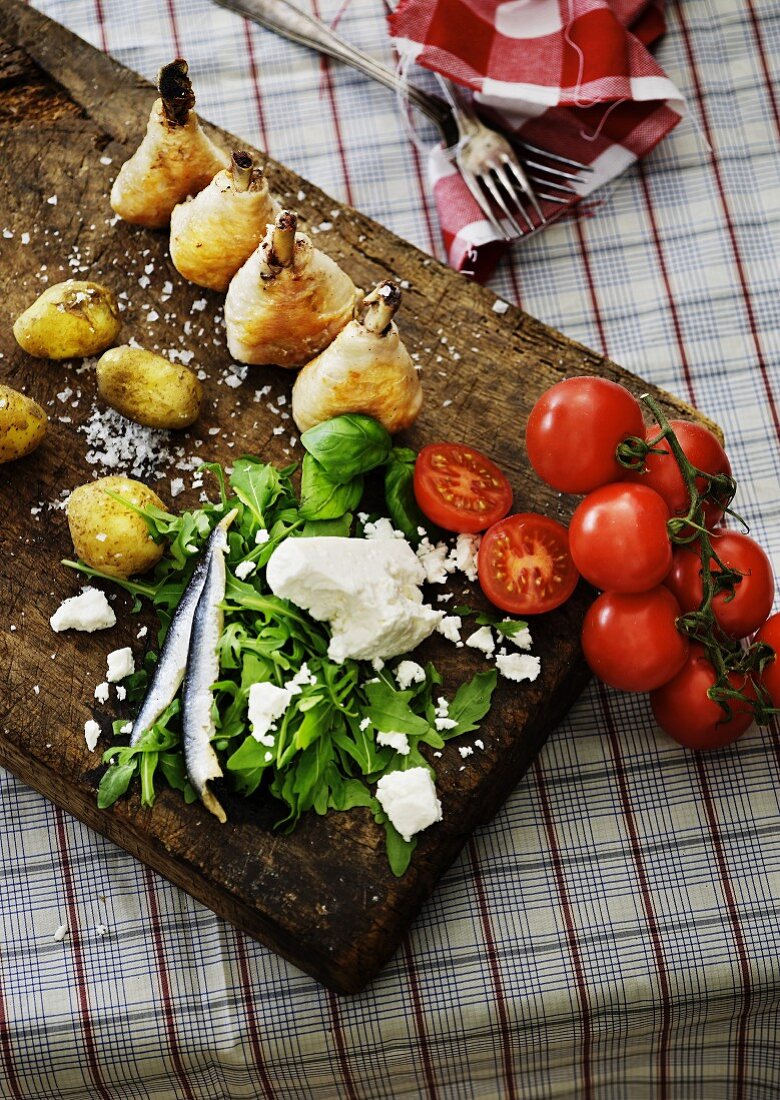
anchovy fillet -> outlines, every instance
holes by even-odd
[[[219,523],[212,534],[207,548],[205,580],[194,613],[187,657],[182,700],[182,718],[185,764],[190,782],[206,808],[222,822],[226,822],[226,813],[206,784],[223,774],[211,741],[216,729],[212,716],[212,686],[219,676],[218,644],[223,625],[223,613],[221,605],[225,595],[226,577],[225,555],[228,548],[227,529],[237,513],[235,509]]]

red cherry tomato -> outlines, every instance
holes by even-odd
[[[615,451],[618,444],[628,436],[645,437],[641,406],[627,389],[607,379],[584,376],[571,378],[555,384],[538,399],[529,416],[526,431],[526,446],[530,461],[539,476],[557,490],[568,493],[585,493],[622,477],[626,470],[616,460]]]
[[[640,485],[618,482],[603,486],[588,495],[575,510],[569,530],[571,553],[577,568],[585,579],[600,589],[624,592],[643,592],[655,587],[664,581],[672,561],[672,549],[666,525],[670,512],[662,498],[652,490]]]
[[[773,707],[780,707],[780,612],[773,615],[764,623],[755,636],[753,642],[762,642],[772,647],[777,655],[764,669],[760,678],[761,684],[769,695]]]
[[[415,464],[413,485],[416,501],[426,517],[439,526],[452,532],[475,533],[484,530],[507,514],[512,505],[512,489],[506,477],[492,461],[478,451],[465,445],[443,442],[427,445],[420,451]]]
[[[739,738],[753,722],[753,710],[747,703],[731,700],[731,717],[727,719],[724,709],[706,694],[716,681],[716,673],[702,646],[696,643],[691,644],[688,659],[679,673],[670,681],[650,694],[651,707],[658,725],[680,744],[692,749],[713,749],[721,747]],[[743,692],[751,701],[756,699],[755,687],[750,678],[731,673],[728,678],[730,686]]]
[[[498,608],[516,614],[535,614],[550,611],[564,603],[574,591],[579,577],[570,555],[567,529],[553,519],[533,513],[522,513],[510,516],[493,525],[484,535],[478,553],[478,578],[485,596]]]
[[[745,574],[735,586],[733,599],[729,599],[726,591],[719,592],[713,599],[713,612],[716,620],[726,635],[736,639],[749,636],[765,621],[771,610],[774,598],[774,580],[770,561],[763,549],[751,538],[738,532],[726,532],[712,535],[713,548],[725,565]],[[680,547],[674,551],[671,569],[664,582],[676,597],[684,613],[698,609],[702,601],[701,558],[698,551],[687,547]],[[713,561],[712,572],[719,572],[719,567]]]
[[[658,445],[666,454],[649,454],[645,461],[645,473],[628,472],[627,478],[651,488],[662,496],[673,515],[686,515],[689,509],[688,493],[676,460],[670,451],[668,441],[664,440]],[[714,434],[701,424],[673,419],[670,423],[686,456],[695,467],[711,474],[725,474],[731,476],[731,465],[725,452]],[[707,501],[704,506],[705,524],[711,529],[723,516],[723,509],[713,501]],[[649,442],[660,432],[659,426],[654,424],[646,429],[646,437]],[[705,478],[697,478],[697,487],[701,492],[706,488]]]
[[[658,688],[674,677],[685,663],[689,648],[688,639],[676,629],[675,622],[680,613],[678,602],[666,588],[660,586],[646,592],[635,594],[629,593],[606,592],[595,600],[585,617],[582,633],[582,645],[588,665],[600,679],[614,687],[626,691],[646,692]]]

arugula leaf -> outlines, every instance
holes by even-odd
[[[390,453],[385,471],[384,490],[388,512],[395,527],[403,532],[407,539],[415,546],[421,539],[418,528],[428,529],[428,522],[418,505],[413,490],[413,482],[416,453],[412,449],[395,447]]]
[[[352,531],[353,513],[349,512],[336,519],[307,521],[301,531],[301,537],[331,536],[336,537],[349,537]]]
[[[397,691],[384,681],[374,683],[370,683],[365,686],[365,693],[370,703],[366,713],[378,731],[385,732],[399,732],[414,736],[421,736],[427,733],[430,727],[426,719],[414,713],[408,703],[415,693],[411,690]]]
[[[373,418],[362,414],[354,413],[336,417],[319,424],[302,433],[300,442],[309,454],[320,463],[329,477],[341,484],[346,484],[359,475],[364,474],[384,463],[387,459],[392,447],[391,437],[384,427]]]
[[[138,760],[135,756],[130,762],[126,763],[115,764],[109,767],[102,777],[98,788],[97,803],[99,808],[104,809],[114,804],[127,790],[138,769]]]
[[[499,634],[505,637],[512,638],[529,628],[527,622],[520,620],[503,620],[493,624]]]
[[[386,848],[388,860],[392,873],[397,877],[402,877],[408,868],[413,853],[417,844],[416,837],[406,842],[389,821],[385,822],[386,836]]]
[[[260,744],[253,736],[248,735],[239,747],[228,759],[226,763],[227,769],[234,774],[237,791],[241,794],[248,795],[255,791],[262,779],[263,774],[271,762],[264,759],[269,751],[267,747]]]
[[[324,467],[308,453],[303,458],[302,470],[300,514],[305,520],[336,520],[359,505],[363,492],[363,477],[359,475],[346,482],[335,480],[329,476]]]
[[[267,527],[266,513],[279,498],[289,491],[287,480],[276,468],[250,456],[243,456],[235,462],[230,478],[230,484],[238,497],[250,510],[261,527]]]
[[[442,733],[446,740],[477,729],[481,721],[489,711],[497,680],[497,670],[492,670],[478,673],[470,680],[459,687],[449,706],[448,717],[456,721],[457,725],[453,728]]]
[[[366,807],[375,812],[378,807],[378,803],[368,788],[361,780],[354,778],[347,778],[338,789],[331,787],[330,808],[341,811],[345,811],[357,807]]]

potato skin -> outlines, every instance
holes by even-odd
[[[46,434],[48,419],[46,413],[35,401],[18,391],[0,384],[0,464],[18,459],[32,453],[39,445]]]
[[[107,403],[127,418],[145,426],[164,429],[182,429],[192,424],[198,418],[202,396],[202,386],[193,372],[184,366],[174,364],[161,355],[140,348],[121,346],[108,350],[97,363],[97,379],[99,392]]]
[[[93,282],[69,280],[47,288],[17,319],[13,327],[14,335],[21,348],[34,357],[54,359],[80,358],[98,354],[115,342],[121,327],[120,313],[116,299],[111,289]]]
[[[139,481],[122,476],[108,476],[80,486],[71,493],[67,506],[67,519],[75,551],[86,564],[112,576],[125,578],[146,572],[155,566],[164,554],[164,545],[153,542],[144,519],[120,502],[107,495],[106,489],[121,496],[139,507],[153,505],[166,511],[163,503],[152,490]]]

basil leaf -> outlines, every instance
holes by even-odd
[[[127,790],[137,770],[138,760],[134,757],[129,763],[110,765],[102,777],[98,788],[97,803],[99,808],[104,809],[114,804]]]
[[[355,413],[343,415],[321,423],[306,431],[300,436],[302,445],[311,456],[319,462],[328,476],[340,484],[346,484],[354,478],[382,465],[387,459],[392,447],[391,436],[377,420],[365,415]]]
[[[457,725],[443,734],[446,740],[478,729],[481,721],[490,710],[492,695],[497,683],[497,673],[494,669],[476,674],[472,679],[459,687],[449,706],[448,717],[456,721]]]
[[[306,520],[329,520],[338,519],[358,506],[363,493],[363,479],[360,475],[345,483],[333,480],[318,461],[308,454],[304,457],[302,471],[300,515]]]
[[[415,546],[420,540],[418,528],[427,528],[427,521],[417,503],[413,489],[413,481],[416,453],[408,448],[394,448],[389,457],[385,472],[384,490],[388,512],[395,527],[403,532],[407,539]]]
[[[343,537],[349,537],[352,531],[353,515],[350,511],[337,519],[325,520],[312,520],[305,523],[300,533],[302,537],[316,537],[320,536]]]

